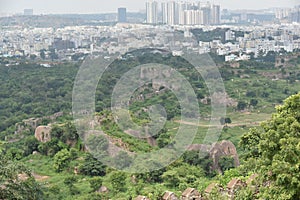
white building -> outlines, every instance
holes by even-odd
[[[147,23],[152,24],[157,24],[158,20],[158,3],[155,1],[148,1],[150,2],[146,2],[146,11],[147,19]]]
[[[212,5],[211,14],[211,24],[216,24],[214,25],[219,24],[220,24],[220,6],[218,5]]]

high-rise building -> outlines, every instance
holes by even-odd
[[[179,22],[180,14],[179,9],[180,4],[177,3],[173,1],[169,1],[171,2],[165,2],[161,4],[162,12],[162,21],[164,24],[173,25],[178,24]]]
[[[127,21],[127,13],[126,8],[118,8],[118,22],[121,23],[126,23]]]
[[[201,25],[220,24],[220,6],[218,5],[212,5],[208,2],[203,2],[191,3],[186,1],[178,2],[173,1],[175,0],[172,0],[164,2],[161,5],[161,14],[162,12],[161,20],[162,18],[162,23],[170,25],[177,25],[175,24],[184,25]]]
[[[300,5],[298,6],[297,6],[294,8],[293,9],[290,15],[290,19],[292,22],[296,22],[300,23]]]
[[[199,25],[203,24],[203,11],[201,10],[186,10],[184,11],[185,13],[185,25]]]
[[[177,20],[176,19],[176,3],[172,1],[173,2],[168,2],[167,5],[167,12],[168,10],[167,19],[167,24],[171,25],[175,25]]]
[[[162,22],[163,24],[167,24],[168,22],[168,14],[167,3],[163,2],[162,4],[161,2],[161,8],[162,18]]]
[[[185,12],[188,8],[188,3],[186,2],[182,2],[178,3],[178,22],[180,25],[184,25],[185,23]]]
[[[155,1],[149,1],[147,2],[146,3],[146,7],[147,23],[152,24],[157,24],[158,22],[158,3]]]
[[[201,9],[203,13],[202,12],[203,20],[203,25],[207,25],[211,24],[211,11],[210,7],[205,7],[201,8]]]
[[[211,24],[220,24],[220,6],[218,5],[212,5],[211,14]]]
[[[23,14],[27,16],[29,16],[33,15],[33,9],[24,9],[24,13]]]
[[[290,14],[291,13],[291,9],[285,8],[282,9],[281,7],[279,10],[279,8],[275,10],[275,17],[278,19],[283,19],[287,18]]]

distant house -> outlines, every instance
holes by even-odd
[[[230,54],[230,55],[225,56],[225,62],[235,61],[238,57],[238,56],[234,54]]]
[[[163,200],[178,200],[178,199],[174,193],[169,191],[166,191],[163,196],[162,199]]]
[[[139,196],[134,199],[135,200],[150,200],[148,197],[139,195]]]
[[[182,193],[181,200],[200,200],[201,198],[201,194],[194,188],[188,188]]]
[[[228,195],[232,200],[234,197],[234,193],[235,195],[236,191],[242,187],[245,187],[246,185],[247,184],[239,179],[236,178],[232,179],[227,185],[227,189]]]

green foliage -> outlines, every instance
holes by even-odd
[[[34,136],[31,136],[27,137],[24,141],[25,151],[24,153],[26,156],[31,154],[34,152],[32,151],[37,151],[38,149],[38,147],[40,143]]]
[[[54,162],[53,167],[57,172],[60,172],[68,166],[71,159],[71,153],[66,149],[62,149],[62,150],[55,154],[54,158]]]
[[[66,186],[71,187],[75,184],[74,183],[78,182],[77,181],[77,178],[74,176],[70,176],[66,178],[65,177],[64,183]]]
[[[79,166],[79,170],[81,174],[91,176],[104,176],[106,173],[106,168],[101,162],[96,159],[90,154],[86,154],[84,158],[84,162]]]
[[[242,110],[246,109],[247,107],[247,103],[243,101],[239,101],[237,106],[237,110],[241,111]]]
[[[64,131],[62,126],[54,125],[51,127],[51,133],[50,131],[51,137],[52,138],[54,138],[61,139],[62,135],[63,137]]]
[[[77,149],[73,148],[72,148],[68,151],[70,152],[71,160],[75,160],[78,156],[78,152],[79,153]]]
[[[93,191],[97,191],[102,185],[103,180],[102,179],[101,177],[94,177],[89,180],[90,185],[93,190]]]
[[[9,159],[14,160],[19,160],[23,157],[24,153],[24,151],[15,147],[11,147],[13,148],[8,149],[6,153],[6,155]]]
[[[287,110],[274,114],[280,118],[264,124],[260,127],[252,129],[241,139],[242,149],[238,149],[239,153],[244,150],[242,158],[246,159],[245,164],[241,159],[242,168],[226,170],[223,176],[216,177],[210,170],[211,162],[208,155],[200,156],[198,152],[187,152],[177,161],[166,168],[159,163],[133,163],[142,171],[150,164],[162,169],[146,173],[134,174],[135,180],[129,180],[129,175],[108,168],[90,154],[78,151],[83,149],[74,124],[68,122],[71,118],[60,119],[60,125],[53,125],[51,133],[52,141],[45,143],[40,143],[32,136],[33,130],[28,130],[16,135],[11,134],[16,130],[14,124],[30,117],[39,117],[49,115],[62,110],[70,113],[71,107],[71,96],[73,80],[77,70],[77,66],[64,64],[51,68],[43,68],[36,65],[26,65],[22,64],[18,67],[7,68],[0,66],[0,82],[3,86],[0,90],[1,102],[0,138],[8,140],[1,145],[0,150],[12,160],[18,160],[26,156],[22,161],[36,173],[49,176],[45,183],[48,188],[42,188],[45,194],[42,199],[131,199],[140,194],[147,196],[153,199],[160,199],[164,191],[169,190],[176,192],[182,191],[189,187],[194,187],[202,191],[213,180],[218,179],[224,187],[232,178],[241,177],[246,174],[257,172],[261,175],[260,185],[271,182],[271,187],[260,187],[260,199],[295,199],[298,194],[299,172],[298,168],[299,142],[298,113],[288,114],[300,108],[296,106],[298,100],[287,106]],[[99,113],[102,129],[108,136],[121,142],[130,151],[138,153],[152,151],[170,144],[178,128],[176,120],[180,114],[180,106],[172,91],[162,87],[158,89],[165,91],[157,94],[150,84],[134,92],[132,101],[130,105],[130,114],[134,122],[142,126],[147,125],[150,120],[145,108],[155,104],[164,106],[168,115],[168,120],[164,128],[155,137],[159,147],[152,147],[144,140],[139,139],[125,133],[115,122],[110,111],[106,110],[110,105],[110,95],[115,84],[122,75],[133,67],[142,63],[155,62],[170,65],[184,75],[191,84],[198,98],[202,117],[210,116],[209,105],[204,105],[200,100],[208,96],[208,91],[201,77],[189,63],[183,59],[166,55],[156,55],[140,52],[144,56],[140,57],[129,58],[125,61],[116,60],[103,75],[96,92],[96,109]],[[227,139],[232,141],[236,144],[242,132],[247,131],[249,127],[243,124],[244,120],[250,122],[263,119],[273,110],[273,104],[281,103],[283,98],[294,93],[300,89],[297,84],[290,84],[300,78],[299,68],[296,66],[292,68],[276,69],[269,63],[246,61],[240,63],[239,69],[228,66],[220,66],[220,72],[224,80],[227,92],[234,102],[239,101],[238,110],[243,110],[249,107],[252,114],[237,113],[234,107],[228,106],[228,117],[220,120],[225,124],[232,120],[235,124],[230,125],[222,132],[221,139]],[[95,147],[98,151],[93,155],[100,159],[108,146],[108,141],[105,137],[91,136],[87,141],[91,147]],[[13,194],[21,199],[31,199],[30,194],[25,192],[35,188],[36,182],[29,182],[26,189],[18,190],[19,185],[12,187]],[[125,168],[129,166],[132,162],[131,156],[122,151],[116,158],[115,164]],[[194,143],[201,143],[208,123],[201,121]],[[236,199],[251,199],[252,191],[248,188],[244,188],[236,194]],[[98,194],[94,192],[102,183],[114,190],[105,194]],[[231,168],[232,160],[224,157],[221,161],[221,168],[225,170]],[[280,74],[284,77],[276,82],[262,74],[270,74],[276,75]],[[70,175],[74,166],[78,166],[80,174],[75,177]],[[133,98],[142,95],[148,96],[143,101]],[[35,149],[43,155],[30,155]],[[208,39],[217,38],[223,30],[219,30],[218,36],[211,35]],[[221,199],[220,194],[216,192],[214,199]],[[41,124],[47,124],[53,121],[45,120]],[[8,169],[16,169],[9,165]],[[12,199],[6,198],[0,196],[0,199]],[[213,55],[215,59],[222,59]],[[144,158],[150,160],[156,158]]]
[[[228,124],[232,123],[231,119],[229,117],[223,118],[223,116],[220,120],[220,122],[222,125],[227,124]]]
[[[57,185],[53,185],[49,186],[48,190],[45,190],[44,193],[45,199],[56,199],[60,200],[64,198],[62,197],[66,194],[62,194],[61,188]]]
[[[89,135],[86,142],[85,141],[86,145],[93,156],[98,159],[104,159],[107,154],[107,149],[109,144],[108,140],[105,136],[101,135]]]
[[[276,113],[274,113],[271,120],[267,121],[261,125],[262,129],[253,129],[248,133],[243,136],[241,143],[242,146],[250,152],[245,166],[250,170],[254,170],[261,175],[261,184],[270,183],[270,187],[260,187],[260,197],[266,199],[297,199],[300,195],[300,170],[299,166],[300,162],[300,139],[299,135],[300,131],[300,116],[299,112],[300,108],[300,94],[292,96],[285,100],[283,105],[276,108]]]
[[[36,200],[43,199],[43,195],[41,186],[37,183],[30,172],[23,164],[13,161],[8,160],[5,156],[0,155],[0,186],[1,184],[0,191],[0,199],[4,199],[25,200]],[[19,177],[22,175],[24,178]]]
[[[127,178],[125,173],[121,171],[113,171],[112,173],[111,171],[110,177],[109,179],[114,191],[116,192],[114,193],[122,192],[126,191],[126,178]]]
[[[97,136],[98,135],[90,135],[87,140],[86,143],[86,144],[89,148],[90,150],[94,152],[103,151],[107,150],[108,146],[108,140],[104,137],[106,136],[101,135]]]
[[[61,125],[54,125],[51,129],[50,135],[51,133],[51,138],[54,138],[59,140],[65,143],[70,143],[75,142],[79,140],[79,136],[76,129],[75,125],[69,121],[68,120],[65,124]]]
[[[51,139],[51,141],[45,143],[41,143],[38,147],[38,151],[44,155],[54,156],[56,153],[65,148],[67,148],[67,145],[64,143],[60,141],[56,138],[52,138],[54,139]]]
[[[238,200],[252,200],[252,199],[256,198],[255,195],[255,191],[249,187],[244,187],[246,188],[240,188],[235,194],[235,199]]]
[[[224,156],[220,158],[219,161],[219,165],[222,171],[223,172],[227,170],[231,169],[235,167],[234,162],[234,158],[230,156]]]
[[[78,180],[75,176],[70,176],[64,179],[64,183],[68,188],[71,195],[81,194],[80,193],[80,192],[78,188],[74,185]]]
[[[71,112],[71,105],[72,83],[77,72],[78,66],[73,64],[71,65],[63,64],[49,68],[45,68],[35,64],[26,64],[22,63],[17,66],[6,67],[0,64],[0,82],[1,86],[0,91],[0,95],[1,99],[0,104],[1,109],[0,114],[1,118],[0,123],[0,131],[4,131],[9,127],[13,126],[25,119],[33,117],[38,117],[51,115],[59,111],[64,111]]]
[[[254,107],[257,106],[258,102],[258,100],[256,99],[251,99],[250,101],[250,105]]]
[[[218,39],[225,43],[225,32],[229,29],[225,29],[217,28],[217,29],[210,31],[203,31],[203,29],[194,29],[191,31],[195,37],[196,37],[198,41],[209,42],[210,42],[214,40],[218,40]]]
[[[212,165],[212,159],[210,159],[208,154],[204,154],[198,151],[186,151],[183,155],[182,157],[184,162],[189,163],[187,164],[198,166],[202,168],[205,172],[206,175],[212,175],[212,173],[210,169]]]
[[[180,181],[179,176],[177,173],[177,171],[173,170],[169,170],[165,172],[162,176],[163,181],[166,186],[171,188],[175,188],[179,186]]]
[[[240,170],[235,168],[233,169],[232,169],[225,171],[223,175],[219,175],[219,180],[220,184],[224,187],[226,187],[227,184],[234,178],[240,177],[242,175],[240,171],[238,171]]]
[[[157,144],[159,148],[163,148],[169,144],[170,144],[171,138],[171,137],[170,133],[166,133],[168,132],[160,134],[158,138],[157,139]]]
[[[61,138],[63,142],[76,141],[79,139],[79,138],[76,128],[74,124],[70,122],[67,122],[64,126],[63,128],[64,132],[64,133]]]
[[[203,169],[197,166],[192,166],[186,163],[183,163],[179,160],[174,163],[168,167],[167,171],[163,173],[162,178],[165,185],[170,188],[179,189],[181,183],[181,187],[187,186],[197,188],[200,180],[201,178],[205,177],[205,173]]]
[[[115,165],[122,169],[128,167],[132,164],[132,157],[129,156],[128,153],[124,152],[126,151],[122,151],[118,153],[114,159],[115,161]]]

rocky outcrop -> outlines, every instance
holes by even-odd
[[[47,116],[40,118],[33,118],[25,119],[21,122],[15,124],[16,129],[15,134],[18,134],[26,130],[35,129],[36,129],[39,124],[45,119],[50,120],[55,120],[59,117],[63,116],[65,114],[62,112],[58,112],[52,115],[48,116]]]
[[[145,133],[148,135],[143,137],[141,132],[136,130],[128,129],[130,130],[126,130],[124,131],[126,134],[134,136],[134,137],[146,140],[149,145],[153,146],[157,146],[157,143],[155,138],[150,135],[151,134]]]
[[[107,140],[108,144],[108,148],[105,150],[108,155],[114,157],[118,155],[121,151],[125,151],[126,152],[130,155],[133,155],[134,153],[129,151],[129,147],[128,144],[123,142],[122,139],[113,137],[106,134],[102,131],[94,130],[92,131],[90,131],[86,132],[85,137],[87,140],[90,136],[91,135],[102,136]],[[93,147],[86,145],[85,146],[85,147],[90,153]]]
[[[51,133],[51,127],[49,126],[38,126],[35,130],[35,138],[39,141],[44,143],[49,141],[51,140],[51,136],[50,131]]]
[[[202,198],[201,199],[201,194],[194,188],[188,188],[182,193],[181,200],[201,200]]]
[[[232,107],[236,107],[238,103],[235,99],[231,98],[226,92],[222,93],[224,92],[216,92],[210,97],[204,97],[206,98],[199,100],[202,102],[200,103],[206,104],[206,105],[211,103],[211,99],[213,99],[215,100],[215,104],[218,105],[224,105]]]
[[[102,186],[95,192],[100,193],[108,193],[109,191],[109,190],[106,186]]]
[[[220,172],[221,172],[221,170],[219,166],[219,162],[220,158],[226,156],[230,156],[234,159],[234,163],[235,167],[239,166],[240,165],[238,155],[235,147],[233,143],[229,141],[225,141],[226,140],[216,143],[213,145],[211,150],[210,151],[210,157],[212,158],[213,162],[212,170],[216,170]]]
[[[225,141],[218,142],[211,145],[199,144],[193,144],[189,146],[188,150],[191,151],[197,151],[201,152],[208,153],[213,162],[212,166],[212,170],[216,170],[220,172],[221,172],[220,166],[219,165],[219,161],[222,157],[227,156],[229,156],[233,158],[235,167],[239,166],[240,165],[238,155],[235,147],[233,143],[229,141],[223,140]]]

